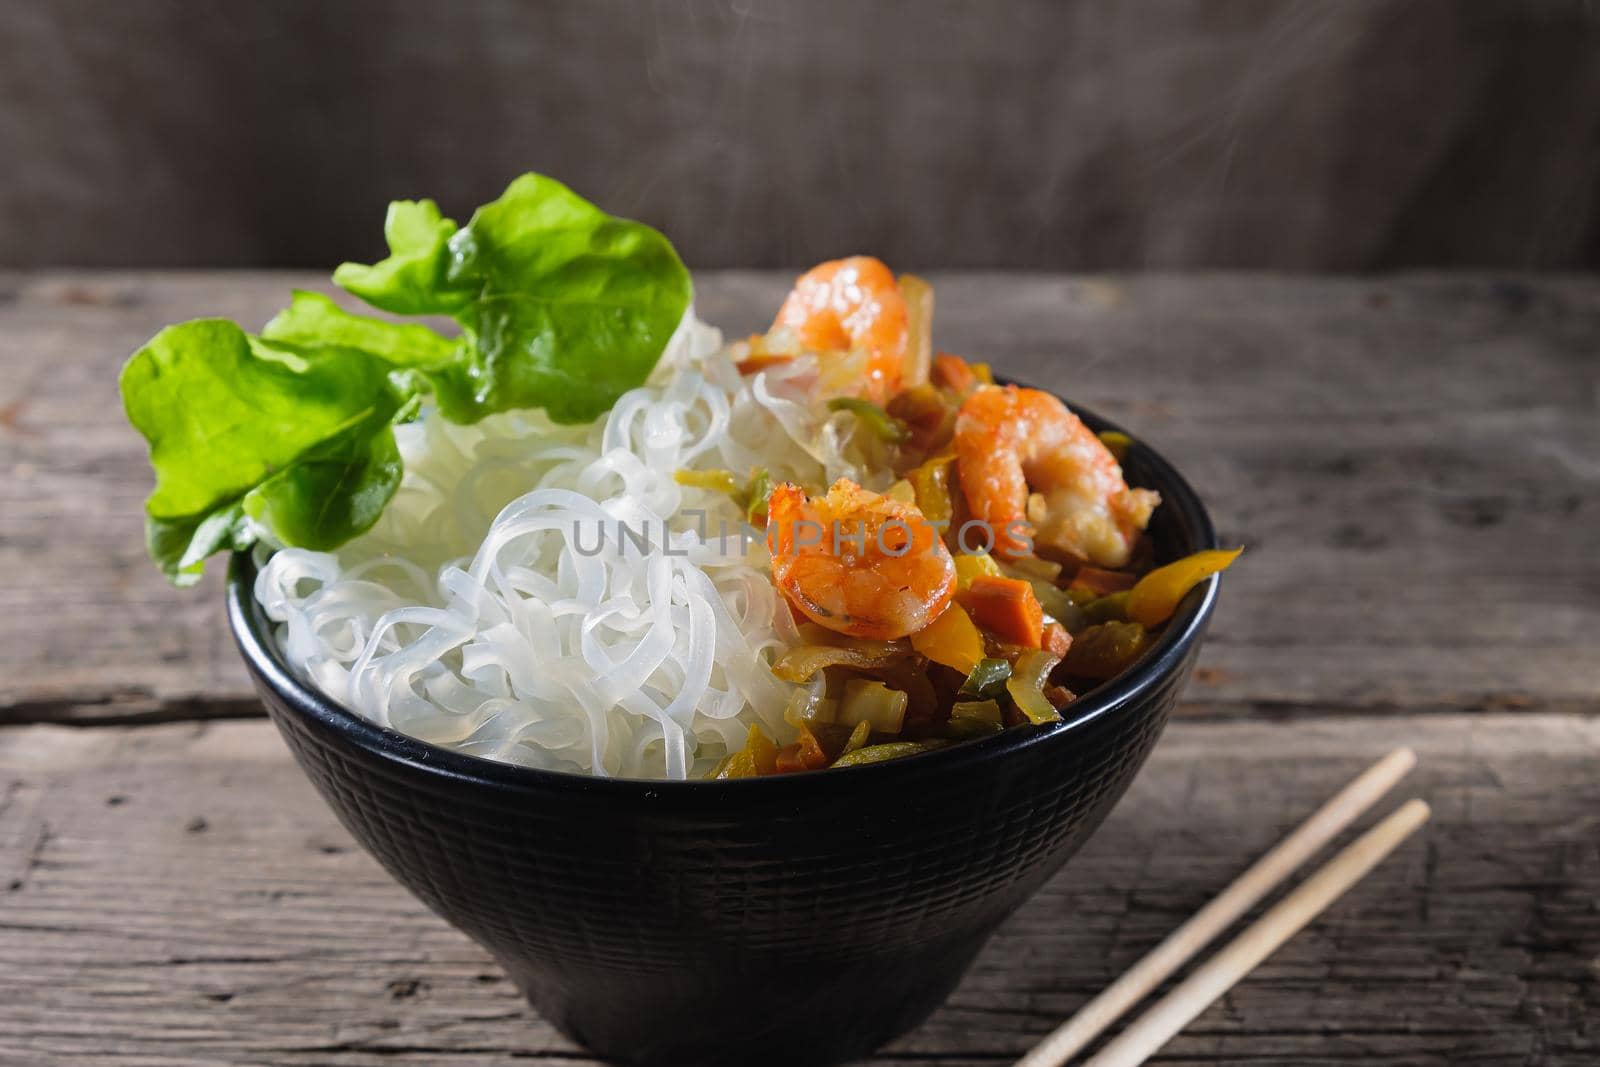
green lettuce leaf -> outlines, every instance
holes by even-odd
[[[391,202],[387,212],[384,229],[391,256],[374,266],[346,263],[335,269],[334,283],[374,306],[401,315],[453,314],[463,309],[473,300],[470,288],[451,285],[447,280],[450,255],[449,240],[457,231],[456,222],[443,217],[433,200]]]
[[[170,520],[146,516],[146,541],[148,553],[174,584],[181,587],[194,584],[202,577],[205,560],[215,552],[227,550],[244,550],[254,543],[255,537],[240,501],[220,505],[207,513]]]
[[[399,486],[404,469],[392,428],[386,425],[373,435],[351,432],[320,446],[285,470],[259,485],[244,498],[243,507],[249,517],[271,528],[282,542],[317,550],[330,550],[371,527]]]
[[[302,354],[331,349],[346,349],[358,356],[371,355],[400,368],[438,368],[458,358],[457,343],[420,324],[398,324],[352,314],[342,309],[330,298],[319,293],[295,290],[289,306],[275,316],[261,331],[261,339],[280,349],[289,349]]]
[[[157,486],[146,502],[147,546],[156,562],[178,585],[198,581],[205,558],[217,550],[246,547],[250,539],[245,515],[253,510],[269,517],[274,533],[289,532],[288,544],[316,530],[315,540],[326,545],[341,543],[370,526],[380,509],[369,506],[377,482],[386,501],[398,479],[398,456],[387,466],[367,442],[376,435],[388,434],[392,451],[391,421],[416,410],[402,375],[391,376],[389,363],[343,348],[276,348],[227,321],[201,319],[168,327],[132,356],[122,371],[120,386],[128,419],[148,442]],[[373,458],[356,464],[360,476],[334,480],[324,474],[295,471],[301,463],[326,464],[365,453]],[[311,494],[330,485],[359,498],[361,505],[324,500]]]
[[[391,203],[384,225],[390,256],[375,265],[343,264],[334,274],[338,285],[391,315],[451,316],[461,336],[449,338],[423,324],[404,324],[348,313],[326,296],[299,290],[257,337],[224,320],[202,319],[167,327],[130,358],[119,380],[127,416],[148,443],[157,486],[146,502],[146,539],[150,555],[177,585],[198,581],[206,559],[216,551],[248,549],[261,525],[286,544],[329,550],[372,527],[400,484],[403,468],[392,426],[416,416],[426,393],[444,418],[467,423],[506,409],[538,407],[564,423],[592,420],[647,378],[690,304],[690,275],[664,237],[646,225],[610,217],[551,178],[525,174],[460,228],[428,200]]]
[[[392,204],[386,228],[392,255],[376,265],[343,264],[334,274],[335,282],[375,306],[391,312],[449,314],[464,328],[463,358],[427,372],[441,414],[455,421],[472,422],[494,412],[538,406],[559,422],[586,422],[605,412],[621,394],[643,383],[681,320],[692,296],[689,274],[664,236],[646,225],[609,216],[552,179],[532,174],[516,179],[501,198],[480,208],[464,228],[458,229],[429,201]]]

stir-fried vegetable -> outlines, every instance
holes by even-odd
[[[999,732],[1004,729],[1003,712],[998,702],[994,700],[956,702],[952,707],[949,721],[946,727],[948,733],[959,738],[969,738],[983,736]]]
[[[1071,632],[1059,621],[1050,621],[1043,627],[1042,648],[1058,659],[1063,658],[1070,647],[1072,640]]]
[[[953,557],[957,574],[957,593],[968,590],[973,580],[979,577],[1001,577],[1001,570],[993,557],[989,555],[959,554]]]
[[[1005,688],[1019,711],[1035,724],[1060,721],[1059,712],[1045,695],[1044,688],[1051,672],[1058,662],[1057,658],[1041,650],[1034,650],[1023,654],[1018,660]]]
[[[744,511],[747,522],[764,522],[771,485],[770,476],[763,467],[753,470],[749,483],[741,483],[732,472],[724,469],[700,470],[681,469],[674,472],[674,481],[680,485],[724,493]]]
[[[836,768],[872,764],[914,755],[940,747],[945,743],[935,739],[920,742],[894,742],[868,746],[843,755],[832,765]]]
[[[745,747],[727,757],[711,776],[718,779],[731,779],[761,776],[776,773],[777,767],[778,749],[758,726],[751,725]]]
[[[848,755],[863,748],[870,736],[871,730],[869,723],[864,721],[857,724],[851,732],[841,750],[841,756]]]
[[[845,725],[867,724],[874,733],[897,734],[902,729],[909,698],[905,692],[889,688],[880,681],[863,679],[852,679],[845,684],[844,694],[839,705],[838,722]]]
[[[978,378],[967,362],[960,357],[946,353],[939,353],[934,357],[931,377],[933,382],[960,395],[970,392],[978,383]]]
[[[751,480],[746,490],[744,504],[747,521],[754,523],[765,523],[767,515],[768,501],[772,488],[772,484],[769,472],[764,468],[757,468],[752,474]]]
[[[939,706],[939,696],[928,675],[927,665],[916,656],[906,656],[870,673],[890,688],[904,693],[907,698],[906,717],[928,718],[935,714]]]
[[[974,701],[959,701],[953,704],[951,712],[952,719],[962,718],[999,725],[1003,723],[1003,713],[998,701],[991,699]]]
[[[1062,564],[1034,556],[1020,556],[1002,567],[1003,571],[1011,572],[1010,576],[1017,577],[1037,578],[1052,583],[1058,580],[1063,570]]]
[[[1156,569],[1140,578],[1129,594],[1126,606],[1127,616],[1147,627],[1157,626],[1169,619],[1185,595],[1202,580],[1227,568],[1238,556],[1243,549],[1202,551]]]
[[[754,349],[749,355],[735,363],[735,369],[742,377],[759,373],[779,364],[787,363],[794,358],[793,353],[764,351],[756,344],[759,342],[764,344],[765,338],[757,334],[749,340]]]
[[[740,500],[745,490],[732,472],[724,469],[700,470],[680,469],[674,472],[674,480],[678,485],[723,493],[736,500]]]
[[[1132,444],[1132,439],[1127,434],[1117,431],[1101,431],[1098,436],[1107,449],[1119,463],[1125,462],[1127,453]]]
[[[910,471],[906,477],[914,490],[915,502],[925,518],[931,522],[948,523],[953,515],[953,504],[950,485],[954,466],[954,457],[946,455],[931,459]]]
[[[904,653],[898,646],[879,642],[868,643],[863,641],[848,644],[802,645],[787,649],[772,666],[773,673],[783,680],[798,683],[808,681],[817,671],[827,667],[842,666],[867,669],[884,666]]]
[[[803,728],[835,721],[838,701],[826,696],[825,676],[815,675],[808,684],[798,687],[791,696],[784,713],[784,721],[797,728]]]
[[[1012,666],[1007,660],[995,658],[985,658],[976,665],[960,688],[961,694],[983,698],[996,698],[1005,692],[1005,684],[1012,672]]]
[[[1127,606],[1131,591],[1124,590],[1100,597],[1083,606],[1082,610],[1087,619],[1092,623],[1099,623],[1113,621],[1126,621],[1128,617]]]
[[[901,444],[909,440],[911,435],[908,427],[883,409],[870,401],[854,397],[837,397],[827,402],[830,411],[848,411],[879,440],[893,444]]]
[[[1069,675],[1098,680],[1110,679],[1130,667],[1147,648],[1151,640],[1148,631],[1138,622],[1107,622],[1092,626],[1075,636],[1064,662],[1064,668]]]
[[[1002,733],[1006,725],[1002,722],[992,722],[982,719],[953,715],[944,728],[947,735],[958,740],[967,740]]]
[[[902,274],[897,281],[906,306],[907,320],[906,348],[901,377],[902,388],[914,387],[928,381],[931,367],[932,351],[932,320],[934,312],[934,295],[932,287],[922,278],[911,274]]]
[[[966,590],[958,593],[961,603],[980,627],[1011,643],[1031,648],[1039,648],[1042,636],[1043,612],[1032,585],[1023,580],[1002,577],[980,576],[973,579]]]
[[[784,747],[778,751],[775,761],[775,770],[779,773],[789,773],[805,770],[817,770],[826,768],[829,763],[828,757],[814,734],[809,729],[802,729],[798,740]]]
[[[724,760],[718,777],[750,776],[766,765],[784,771],[867,764],[912,755],[953,741],[984,737],[1003,731],[1008,723],[1052,724],[1077,696],[1060,681],[1110,679],[1133,666],[1153,641],[1151,627],[1168,618],[1187,590],[1236,559],[1236,552],[1203,552],[1140,576],[1086,565],[1066,572],[1055,562],[1027,556],[1001,562],[988,555],[956,554],[958,601],[907,642],[875,642],[843,637],[808,624],[803,631],[809,642],[779,660],[780,676],[813,679],[792,701],[784,718],[800,730],[800,738],[770,756],[764,736]],[[931,686],[926,671],[948,668],[965,676],[952,700],[953,680]],[[835,668],[833,692],[842,696],[829,697],[818,670]],[[1135,611],[1158,621],[1145,625]]]
[[[758,775],[775,773],[778,748],[758,726],[751,726],[747,741],[746,750]]]
[[[968,675],[984,655],[983,637],[964,608],[953,601],[933,623],[911,636],[912,648],[933,662],[947,666]]]
[[[1075,591],[1085,591],[1095,596],[1102,596],[1130,589],[1137,580],[1137,576],[1124,571],[1109,570],[1085,564],[1076,572],[1069,587]]]
[[[908,426],[912,433],[911,448],[925,455],[936,455],[950,442],[959,405],[949,394],[928,382],[905,390],[892,398],[884,410]]]
[[[1067,591],[1030,568],[1019,566],[1025,560],[1018,560],[999,565],[998,572],[1004,576],[1017,578],[1026,582],[1031,586],[1044,614],[1063,624],[1069,632],[1075,632],[1089,623],[1080,608]],[[959,575],[959,560],[958,556],[958,579]]]

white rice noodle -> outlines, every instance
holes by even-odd
[[[816,366],[804,357],[743,379],[716,331],[689,313],[648,385],[628,393],[591,426],[558,426],[539,412],[507,412],[466,427],[429,416],[397,429],[406,477],[375,529],[332,554],[285,547],[266,557],[255,588],[288,661],[324,692],[374,722],[458,751],[526,766],[590,774],[683,779],[705,773],[724,753],[739,748],[754,723],[776,738],[788,734],[781,715],[796,689],[769,673],[772,656],[798,637],[771,580],[764,545],[741,539],[739,509],[722,494],[677,485],[678,469],[768,470],[773,478],[824,486],[840,475],[862,479],[844,419],[806,402]]]

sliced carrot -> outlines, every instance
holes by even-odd
[[[1072,639],[1070,634],[1063,625],[1058,622],[1052,621],[1043,627],[1041,647],[1059,659],[1065,657],[1070,647]]]
[[[781,773],[790,773],[827,768],[829,761],[818,740],[809,730],[802,729],[799,740],[780,749],[776,758],[776,772]]]
[[[1043,634],[1043,610],[1030,583],[1017,579],[981,575],[974,577],[964,593],[959,594],[960,601],[978,625],[1006,641],[1029,648],[1041,648]]]
[[[963,394],[969,391],[978,384],[978,378],[968,363],[959,356],[941,352],[936,355],[933,362],[932,379],[936,384]]]
[[[1100,597],[1132,588],[1138,580],[1138,576],[1122,571],[1109,570],[1085,564],[1077,571],[1068,588],[1086,589]]]
[[[1049,702],[1059,710],[1065,707],[1076,699],[1076,695],[1070,690],[1062,686],[1054,684],[1046,684],[1043,688],[1044,695]]]
[[[788,362],[793,358],[787,355],[766,353],[751,356],[735,364],[738,373],[744,377],[767,369],[775,365]]]

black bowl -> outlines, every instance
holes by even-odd
[[[252,591],[255,569],[248,554],[235,554],[228,576],[230,624],[258,692],[301,766],[351,833],[417,898],[491,951],[546,1019],[605,1058],[638,1065],[831,1064],[860,1056],[919,1023],[946,997],[993,930],[1083,845],[1125,791],[1157,739],[1190,673],[1217,594],[1213,579],[1190,594],[1141,663],[1072,704],[1064,724],[1024,728],[896,762],[835,771],[723,782],[667,782],[592,778],[519,768],[448,751],[378,727],[323,696],[287,669]],[[1191,487],[1158,454],[1136,443],[1125,464],[1131,484],[1157,489],[1164,498],[1151,527],[1159,561],[1216,545],[1211,521]],[[1096,429],[1113,427],[1083,412]]]

